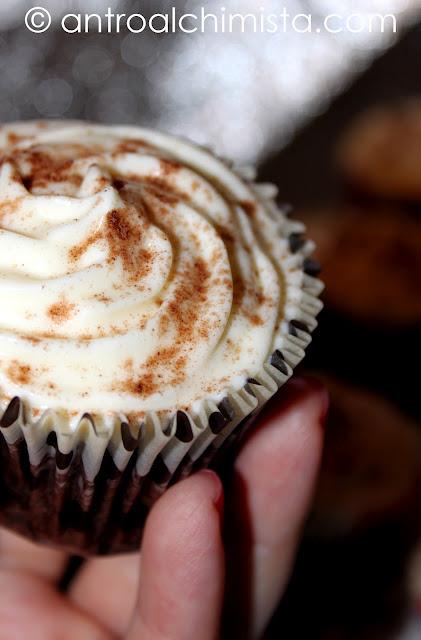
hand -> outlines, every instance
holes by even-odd
[[[235,462],[232,481],[227,485],[224,510],[222,485],[217,475],[209,471],[200,472],[169,489],[154,506],[147,520],[142,546],[142,554],[89,559],[83,566],[64,595],[56,587],[68,562],[68,556],[63,552],[35,545],[2,529],[0,534],[0,640],[110,640],[116,638],[131,640],[211,640],[221,637],[258,638],[263,632],[285,589],[314,485],[322,446],[323,423],[327,410],[327,394],[317,383],[298,379],[288,384],[262,414],[259,425],[245,441]]]

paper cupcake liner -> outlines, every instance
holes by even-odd
[[[141,424],[130,424],[123,414],[93,418],[88,412],[81,416],[76,428],[72,428],[64,416],[49,410],[35,421],[22,400],[15,396],[0,412],[0,523],[32,539],[62,547],[80,554],[115,553],[138,549],[146,516],[152,505],[170,485],[196,471],[216,464],[225,450],[247,430],[262,407],[289,378],[293,369],[303,358],[322,305],[318,297],[324,286],[314,276],[317,267],[308,257],[313,249],[313,243],[304,240],[304,226],[279,215],[283,241],[290,244],[283,266],[287,275],[284,320],[275,338],[275,349],[258,374],[248,380],[240,390],[229,388],[220,402],[205,398],[198,408],[163,416],[152,412],[146,415]],[[273,188],[268,185],[256,185],[262,197],[273,198]],[[288,282],[288,273],[298,274],[299,280]]]

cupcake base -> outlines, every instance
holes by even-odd
[[[135,448],[124,471],[119,470],[108,450],[105,451],[100,469],[93,481],[87,478],[82,458],[82,445],[73,452],[71,464],[64,469],[65,456],[56,449],[53,455],[47,455],[37,466],[30,463],[26,441],[22,438],[10,445],[0,433],[0,524],[36,542],[55,546],[77,555],[100,555],[133,552],[139,549],[146,517],[153,504],[169,486],[199,469],[220,466],[227,453],[242,437],[254,421],[258,411],[246,417],[226,439],[220,447],[210,447],[194,462],[187,454],[172,475],[160,455],[156,458],[148,475],[143,477],[136,472],[137,452]],[[49,438],[51,445],[56,438],[52,431]]]

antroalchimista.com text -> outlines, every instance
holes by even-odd
[[[394,14],[362,13],[345,14],[335,13],[324,16],[302,13],[292,14],[285,8],[278,13],[268,13],[265,8],[261,7],[253,13],[233,13],[222,7],[212,13],[203,7],[194,13],[183,13],[173,6],[168,12],[150,15],[118,13],[109,8],[103,13],[67,13],[60,20],[62,30],[69,34],[94,32],[105,33],[118,33],[126,31],[136,34],[140,34],[148,31],[156,34],[175,33],[180,32],[188,34],[211,32],[218,33],[235,33],[233,32],[279,34],[292,31],[298,33],[340,33],[346,31],[352,33],[372,32],[381,33],[397,31],[397,18]],[[50,12],[42,7],[35,7],[26,13],[25,22],[28,29],[36,33],[42,33],[50,27],[53,21]]]

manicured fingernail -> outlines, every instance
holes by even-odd
[[[311,391],[320,394],[322,405],[320,415],[320,424],[323,429],[325,428],[329,410],[330,401],[328,392],[322,382],[316,378],[309,376],[303,377],[294,377],[289,381],[287,386],[292,393],[303,393]]]
[[[224,506],[224,495],[222,483],[218,475],[214,471],[207,469],[199,471],[197,475],[203,478],[206,478],[206,480],[209,484],[209,491],[211,494],[211,498],[213,503],[220,514],[222,515]]]
[[[311,390],[316,391],[320,391],[324,389],[324,385],[316,378],[309,376],[298,376],[291,378],[287,385],[288,388],[293,389],[297,391],[307,391]]]
[[[325,390],[324,388],[323,395],[323,405],[320,417],[320,423],[323,430],[325,430],[327,423],[329,413],[330,403],[330,398],[329,393],[326,388]]]
[[[297,392],[306,390],[310,387],[308,383],[307,378],[302,377],[294,376],[288,382],[286,386],[286,389],[297,391]]]

